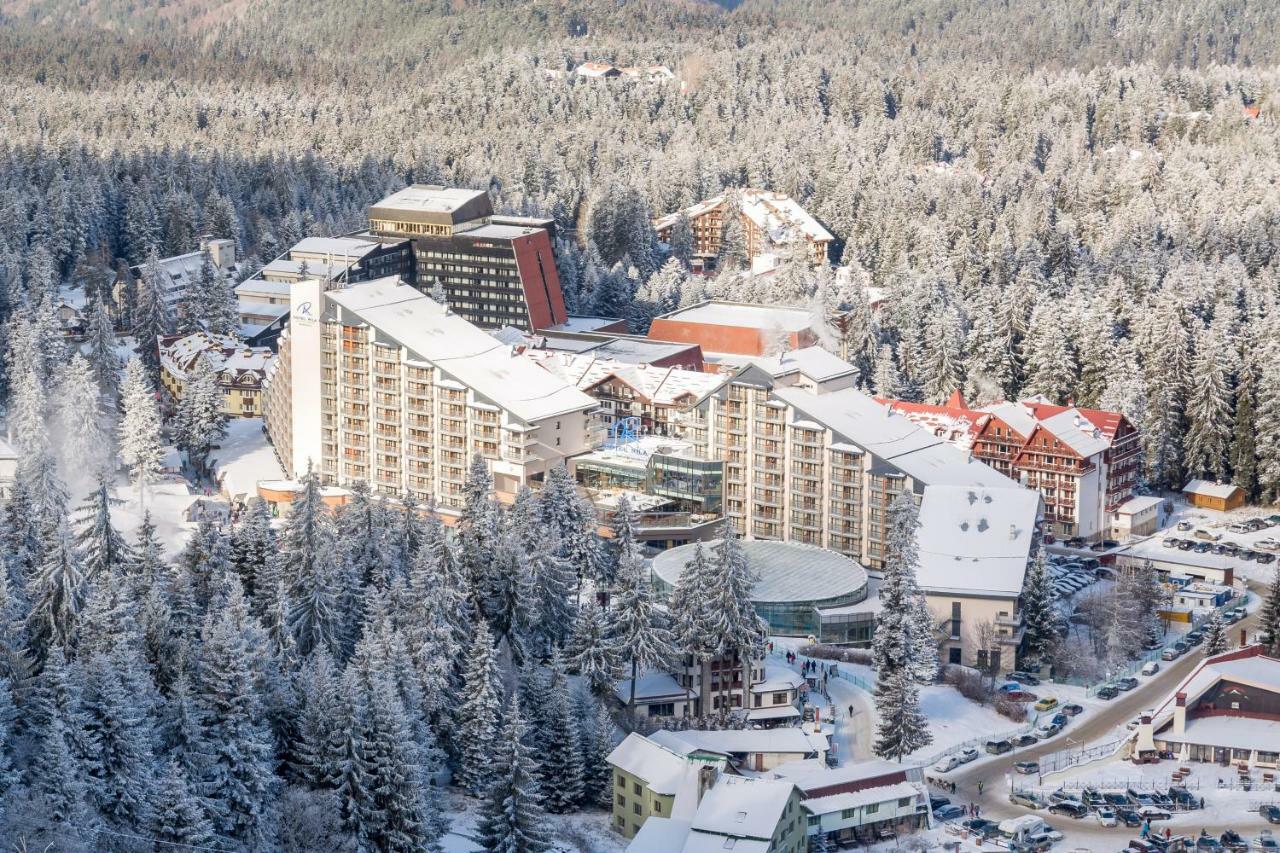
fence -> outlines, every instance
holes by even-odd
[[[1115,680],[1134,675],[1148,662],[1160,661],[1164,652],[1170,646],[1164,646],[1160,648],[1146,652],[1141,656],[1125,663],[1122,668],[1108,674],[1107,678],[1095,682],[1090,679],[1069,677],[1055,678],[1054,682],[1086,687],[1088,697],[1095,697],[1098,690]],[[1239,596],[1234,597],[1226,603],[1212,610],[1219,615],[1233,608],[1247,605],[1250,593],[1246,590]],[[1210,620],[1210,613],[1205,613],[1202,617],[1192,623],[1187,632],[1201,628]]]
[[[1112,757],[1129,739],[1123,737],[1110,742],[1072,749],[1062,750],[1046,755],[1039,760],[1040,776],[1048,775],[1059,772],[1094,761]]]

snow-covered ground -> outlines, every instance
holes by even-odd
[[[118,530],[131,543],[135,540],[142,521],[144,510],[150,513],[152,522],[156,528],[156,535],[170,556],[176,555],[183,547],[190,533],[197,525],[183,521],[185,510],[200,496],[193,492],[186,481],[176,477],[148,487],[144,504],[137,491],[122,474],[116,481],[115,495],[122,503],[112,507],[112,519]]]
[[[568,815],[551,815],[548,820],[551,837],[556,845],[555,850],[567,853],[624,853],[628,842],[609,828],[609,815],[603,812],[588,812]],[[475,840],[476,801],[457,794],[450,794],[447,814],[451,821],[450,832],[442,840],[443,853],[476,853],[482,849]]]

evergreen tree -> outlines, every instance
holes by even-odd
[[[83,703],[88,737],[95,748],[89,779],[88,791],[97,811],[110,823],[127,831],[148,825],[152,779],[152,730],[148,710],[128,688],[128,682],[120,668],[130,665],[130,652],[122,652],[110,658],[98,653],[87,662]]]
[[[132,481],[144,505],[147,489],[157,476],[164,458],[161,440],[161,423],[152,385],[148,379],[144,363],[133,358],[128,364],[122,393],[123,415],[119,429],[121,459],[129,469]]]
[[[933,739],[928,720],[920,710],[918,690],[914,680],[904,667],[885,671],[878,671],[875,692],[877,708],[893,710],[879,715],[874,751],[876,755],[886,759],[900,761],[907,755],[932,743]]]
[[[226,416],[224,410],[224,394],[217,383],[217,378],[206,355],[200,355],[187,373],[175,418],[178,446],[186,451],[191,462],[199,470],[204,470],[209,454],[217,442],[226,436]]]
[[[1219,654],[1228,650],[1229,641],[1226,626],[1219,613],[1215,610],[1203,627],[1204,635],[1203,645],[1205,657],[1209,657]]]
[[[584,726],[582,764],[584,773],[581,804],[585,807],[609,808],[613,799],[613,784],[612,773],[607,758],[614,748],[614,725],[606,702],[588,699],[582,703],[583,710],[582,717],[586,722]]]
[[[363,768],[366,778],[364,786],[370,796],[361,800],[358,839],[361,849],[389,853],[437,850],[427,804],[422,794],[423,772],[419,765],[420,758],[412,738],[406,712],[394,690],[384,679],[379,679],[363,708],[365,761]]]
[[[1226,480],[1228,455],[1232,431],[1231,393],[1228,384],[1228,377],[1216,348],[1222,344],[1206,333],[1201,338],[1201,346],[1196,356],[1187,408],[1188,428],[1185,441],[1185,464],[1188,471],[1196,476],[1219,481]]]
[[[1274,573],[1266,601],[1259,617],[1259,634],[1273,654],[1280,653],[1280,563]]]
[[[1027,658],[1043,662],[1056,636],[1057,611],[1054,605],[1050,575],[1047,568],[1045,550],[1040,547],[1026,575],[1022,600],[1022,617],[1025,628],[1023,650]]]
[[[55,423],[61,434],[59,448],[64,480],[71,481],[96,476],[107,462],[110,450],[107,437],[102,427],[102,407],[97,384],[87,360],[81,354],[74,355],[61,372],[55,408]]]
[[[749,264],[745,230],[742,222],[741,197],[737,190],[730,190],[725,193],[722,216],[722,227],[716,265],[717,269],[723,271],[735,271],[745,269]]]
[[[269,583],[274,569],[268,565],[273,563],[277,554],[276,536],[272,527],[270,511],[265,501],[255,497],[250,499],[248,506],[231,535],[231,557],[232,563],[244,586],[247,594],[251,597],[256,595],[258,579],[266,576]]]
[[[548,472],[542,489],[536,495],[539,518],[542,523],[554,536],[559,549],[559,554],[576,574],[578,590],[584,578],[597,579],[601,577],[603,560],[597,530],[598,522],[594,508],[579,492],[577,486],[562,461]]]
[[[517,698],[513,695],[507,704],[503,717],[502,730],[498,737],[491,776],[493,780],[487,791],[477,828],[477,837],[483,851],[487,853],[543,853],[552,849],[552,839],[547,827],[542,804],[542,794],[536,778],[537,765],[525,742],[525,725]]]
[[[589,599],[578,612],[568,645],[569,663],[571,669],[578,673],[591,694],[602,700],[613,693],[615,683],[622,673],[619,649],[614,641],[606,614],[593,599]]]
[[[105,474],[99,474],[97,487],[80,508],[81,531],[77,534],[77,543],[82,559],[82,570],[86,580],[93,581],[98,575],[124,570],[133,557],[130,549],[123,537],[111,524],[110,507],[123,502],[112,497]]]
[[[170,761],[154,787],[150,834],[157,843],[168,846],[199,848],[214,846],[215,838],[201,803],[192,790],[187,777],[178,763]]]
[[[537,711],[542,723],[534,733],[538,745],[539,766],[538,772],[548,811],[555,813],[567,813],[575,808],[583,796],[584,774],[581,751],[581,730],[558,651],[552,657],[548,667],[546,704]]]
[[[492,758],[497,735],[501,688],[493,641],[487,625],[483,620],[477,620],[473,634],[473,641],[467,660],[463,681],[463,697],[458,709],[459,742],[461,753],[455,780],[459,787],[474,796],[483,792],[492,776]]]
[[[85,585],[73,539],[64,522],[52,532],[44,561],[28,584],[27,597],[30,603],[27,625],[30,649],[36,660],[43,661],[47,655],[54,653],[69,658],[74,647],[80,614],[85,601]]]
[[[633,543],[621,542],[617,584],[617,597],[610,614],[610,642],[629,658],[631,675],[628,698],[629,712],[635,717],[635,695],[639,676],[648,669],[662,666],[673,660],[676,654],[663,613],[656,607],[652,597],[652,585],[648,570]]]
[[[103,298],[94,298],[88,331],[88,360],[97,385],[103,415],[113,414],[120,399],[121,390],[119,372],[121,365],[116,349],[116,338],[109,311]]]
[[[337,654],[341,623],[338,608],[342,590],[336,558],[333,530],[321,497],[319,477],[310,467],[304,479],[302,491],[295,501],[281,536],[284,554],[284,574],[290,602],[289,623],[300,655],[306,656],[319,647]]]
[[[879,679],[899,670],[905,671],[908,677],[922,683],[931,682],[937,671],[937,653],[932,617],[914,578],[918,565],[917,539],[918,516],[913,495],[908,489],[896,497],[890,506],[886,520],[886,558],[880,596],[883,606],[872,644],[873,665]]]
[[[203,740],[210,754],[196,789],[209,805],[211,821],[216,833],[248,848],[266,844],[273,837],[277,780],[274,773],[274,750],[271,733],[264,718],[264,703],[252,665],[258,654],[248,625],[238,624],[239,608],[229,605],[208,616],[203,627],[195,693],[204,725]]]
[[[1235,398],[1234,433],[1230,453],[1230,466],[1233,476],[1231,480],[1245,492],[1246,500],[1253,501],[1258,493],[1258,461],[1256,412],[1254,398],[1254,371],[1247,365],[1242,368]]]
[[[165,296],[167,275],[160,266],[159,257],[153,248],[143,267],[142,274],[137,283],[136,303],[132,313],[133,323],[132,334],[135,338],[137,355],[145,370],[145,374],[153,387],[158,384],[160,375],[159,338],[170,332],[171,322]]]

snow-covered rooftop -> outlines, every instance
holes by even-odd
[[[249,301],[258,301],[254,297],[264,296],[286,297],[290,296],[292,282],[270,281],[260,278],[250,278],[236,286],[235,291],[238,298]]]
[[[742,213],[758,228],[763,232],[771,243],[778,244],[790,242],[800,235],[814,241],[831,241],[834,237],[819,222],[791,197],[783,193],[753,188],[743,188],[739,192]],[[726,195],[722,193],[691,206],[664,216],[654,221],[655,229],[661,231],[674,225],[681,213],[691,220],[703,215],[725,203]]]
[[[868,577],[865,569],[853,559],[824,548],[800,543],[762,540],[741,540],[740,544],[756,581],[752,596],[755,602],[820,602],[865,592]],[[666,583],[672,586],[676,584],[699,544],[694,543],[666,550],[653,557],[652,570]],[[720,540],[701,543],[709,559],[713,559],[712,550]]]
[[[1110,441],[1103,435],[1102,431],[1075,409],[1069,409],[1041,421],[1040,426],[1059,439],[1082,458],[1087,459],[1110,448]]]
[[[411,185],[390,195],[378,202],[375,206],[379,208],[408,210],[435,213],[451,213],[466,204],[478,200],[487,194],[483,191],[460,188],[453,188],[430,185]]]
[[[1172,718],[1176,696],[1180,693],[1185,694],[1187,708],[1193,707],[1204,694],[1221,681],[1226,680],[1273,693],[1280,693],[1280,659],[1261,654],[1257,646],[1204,659],[1197,667],[1179,686],[1174,689],[1156,710],[1152,719],[1154,730],[1158,730]],[[1241,723],[1245,718],[1227,713],[1222,719]],[[1255,745],[1268,741],[1254,741]],[[1280,739],[1269,742],[1280,743]]]
[[[907,798],[914,799],[920,796],[920,791],[917,786],[904,782],[899,782],[891,785],[874,787],[856,791],[802,800],[802,806],[812,814],[819,815]]]
[[[623,321],[618,318],[610,318],[591,316],[569,315],[564,322],[548,327],[546,331],[557,331],[573,333],[594,332],[600,329],[615,325]]]
[[[750,359],[752,363],[776,378],[796,373],[802,374],[817,382],[821,382],[850,375],[856,371],[855,367],[837,356],[817,346],[812,346],[784,352],[778,355]]]
[[[659,699],[669,699],[674,698],[691,699],[696,698],[696,693],[679,685],[669,673],[657,670],[652,670],[639,676],[636,680],[635,698],[637,702]],[[631,692],[631,679],[626,679],[616,682],[615,693],[621,702],[630,702]]]
[[[812,324],[812,315],[808,309],[721,301],[709,301],[664,315],[662,319],[689,323],[750,328],[761,330],[779,329],[789,332],[798,332],[809,328]]]
[[[1230,498],[1240,487],[1229,483],[1220,483],[1208,480],[1192,479],[1183,488],[1181,492],[1222,499]]]
[[[332,257],[336,263],[345,257],[355,262],[384,244],[376,238],[343,236],[341,237],[305,237],[289,249],[289,256],[295,260],[305,257],[323,258]]]
[[[639,396],[656,404],[670,405],[685,397],[690,403],[719,387],[726,379],[722,376],[673,367],[659,367],[618,361],[598,355],[596,351],[578,354],[545,350],[526,350],[525,355],[568,383],[586,391],[612,377],[632,388]]]
[[[633,732],[614,748],[607,758],[609,764],[644,781],[656,795],[675,795],[688,762],[683,754],[678,754],[655,741]]]
[[[542,369],[471,323],[444,308],[398,278],[388,277],[325,293],[325,298],[408,349],[411,357],[429,362],[481,395],[525,421],[541,420],[561,414],[595,408],[597,402],[550,372]]]
[[[229,371],[233,375],[230,381],[237,381],[244,373],[251,373],[259,382],[273,356],[271,349],[263,347],[250,347],[229,336],[211,334],[201,331],[176,339],[166,339],[159,349],[162,367],[177,378],[183,379],[202,354],[207,359],[212,370],[219,375]]]
[[[782,728],[769,730],[750,729],[740,730],[684,730],[676,731],[660,730],[649,737],[653,740],[680,755],[687,755],[696,751],[703,751],[725,755],[758,753],[790,753],[800,755],[825,752],[828,747],[825,735],[816,733],[810,734],[799,728]]]
[[[766,693],[793,689],[797,689],[805,683],[805,678],[799,673],[791,668],[765,664],[762,680],[751,685],[751,693]]]
[[[639,831],[627,846],[627,853],[682,853],[685,842],[690,833],[690,822],[664,817],[650,816],[641,826]]]
[[[1157,496],[1134,496],[1118,506],[1114,511],[1117,514],[1125,514],[1127,515],[1136,514],[1160,505],[1164,502],[1164,498]]]
[[[946,591],[995,594],[1014,597],[1021,593],[1041,500],[1039,493],[1016,485],[1008,488],[983,488],[976,486],[931,485],[925,488],[919,514],[920,527],[918,536],[920,564],[917,576],[918,584],[927,591]]]
[[[789,781],[752,779],[722,775],[711,789],[705,793],[692,823],[694,834],[699,831],[732,837],[771,840],[783,813],[794,791],[794,785]],[[723,837],[719,847],[706,849],[726,850]],[[685,852],[692,850],[686,841]],[[726,849],[739,850],[738,845]]]

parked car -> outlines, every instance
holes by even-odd
[[[1183,539],[1178,542],[1177,548],[1182,551],[1188,551],[1192,549],[1195,544],[1193,540]]]
[[[1246,561],[1252,561],[1259,560],[1263,556],[1262,552],[1251,550],[1243,550],[1236,556],[1240,559]]]
[[[1037,740],[1033,735],[1025,734],[1014,738],[1013,743],[1016,748],[1023,748],[1031,746],[1035,744]]]
[[[1135,678],[1131,677],[1124,677],[1114,682],[1115,686],[1119,689],[1126,692],[1135,688],[1139,685],[1139,681]]]
[[[1052,722],[1047,722],[1037,726],[1033,733],[1036,737],[1042,740],[1054,737],[1062,730],[1061,726],[1054,725]]]
[[[1211,551],[1213,547],[1211,543],[1207,542],[1200,542],[1195,544],[1192,550],[1197,553],[1203,554]]]
[[[1234,533],[1248,533],[1253,531],[1248,524],[1244,522],[1238,522],[1228,525],[1227,530]]]
[[[1259,810],[1260,816],[1272,824],[1280,825],[1280,806],[1274,805],[1266,805]]]
[[[947,822],[959,819],[966,814],[966,810],[956,805],[947,805],[933,812],[935,819],[941,822]]]
[[[1256,560],[1259,564],[1269,564],[1275,562],[1277,558],[1276,554],[1268,553],[1259,553]]]
[[[1038,833],[1027,837],[1020,843],[1015,843],[1011,849],[1016,853],[1045,853],[1053,847],[1054,839],[1047,833]]]
[[[1221,853],[1222,847],[1221,843],[1216,837],[1207,834],[1203,834],[1196,839],[1195,845],[1195,849],[1201,853]]]
[[[1254,542],[1254,547],[1269,550],[1275,550],[1280,549],[1280,540],[1270,537],[1265,537]]]
[[[1039,809],[1044,808],[1045,803],[1039,796],[1032,792],[1016,791],[1010,794],[1009,800],[1012,804],[1021,806],[1031,809]]]
[[[1131,805],[1130,801],[1126,795],[1122,793],[1112,792],[1104,792],[1103,797],[1104,801],[1109,805],[1116,807],[1125,807]]]
[[[968,763],[975,760],[980,757],[980,753],[976,748],[970,747],[962,750],[958,755],[960,759],[961,763]]]
[[[1106,802],[1101,795],[1096,789],[1087,787],[1082,790],[1081,799],[1087,805],[1093,807],[1104,806]]]
[[[1067,817],[1073,817],[1077,820],[1088,815],[1089,809],[1084,807],[1084,803],[1067,802],[1063,803],[1053,803],[1048,809],[1049,815],[1061,815]]]
[[[1111,809],[1103,807],[1098,809],[1097,814],[1097,818],[1100,825],[1104,827],[1117,827],[1118,821],[1115,812]]]
[[[1176,649],[1171,647],[1164,650],[1161,655],[1161,660],[1167,662],[1176,660],[1179,655]]]
[[[1007,739],[1005,740],[998,740],[988,741],[985,745],[985,751],[990,754],[997,755],[1012,751],[1014,745]]]
[[[1147,805],[1138,809],[1139,816],[1148,821],[1169,820],[1171,817],[1171,813],[1159,807]]]
[[[1180,654],[1184,654],[1188,651],[1189,647],[1187,643],[1181,640],[1174,642],[1173,648]]]
[[[1226,830],[1221,835],[1219,839],[1222,846],[1233,853],[1239,853],[1248,849],[1248,842],[1236,832],[1233,830]]]
[[[1149,651],[1153,651],[1162,647],[1163,645],[1163,638],[1153,636],[1146,639],[1143,645],[1144,650]]]
[[[1098,698],[1108,701],[1115,698],[1119,692],[1116,688],[1106,685],[1097,690],[1096,695]]]
[[[983,840],[999,835],[998,823],[993,821],[981,818],[971,818],[963,822],[962,826],[969,831]]]
[[[1143,665],[1140,672],[1143,676],[1151,676],[1157,674],[1160,670],[1160,666],[1158,662],[1154,661],[1149,661]]]
[[[944,757],[933,767],[934,771],[943,773],[951,771],[963,763],[958,755],[953,754]]]
[[[1051,710],[1057,707],[1058,701],[1056,697],[1044,697],[1035,703],[1034,709],[1039,712],[1043,712]]]
[[[1019,670],[1009,673],[1010,680],[1028,686],[1037,686],[1041,683],[1039,678],[1031,674],[1024,671]]]
[[[1037,761],[1022,761],[1016,763],[1013,767],[1016,772],[1022,775],[1036,775],[1039,771],[1039,766]]]
[[[1275,853],[1280,850],[1280,845],[1274,837],[1268,834],[1263,834],[1253,839],[1251,843],[1252,849],[1265,853]]]
[[[1066,540],[1065,545],[1070,548],[1077,549],[1082,548],[1086,546],[1086,542],[1083,537],[1075,536]]]
[[[1115,808],[1116,818],[1127,827],[1134,828],[1141,826],[1143,819],[1134,810],[1127,808]]]
[[[1195,808],[1199,803],[1199,798],[1183,787],[1174,786],[1169,789],[1168,794],[1173,800],[1176,805],[1186,808]]]
[[[1200,645],[1203,641],[1204,637],[1203,633],[1198,630],[1195,630],[1188,633],[1184,639],[1184,641],[1187,645],[1192,647]]]
[[[1083,712],[1084,708],[1081,705],[1073,703],[1069,703],[1062,706],[1061,712],[1069,717],[1073,717],[1078,715]]]
[[[1067,792],[1063,787],[1055,790],[1048,795],[1048,799],[1050,803],[1075,802],[1079,802],[1078,797],[1074,794]]]
[[[1131,802],[1135,803],[1140,806],[1145,806],[1154,805],[1155,802],[1152,794],[1147,792],[1138,792],[1131,788],[1125,792]],[[1136,727],[1136,719],[1134,724],[1131,728]]]
[[[1179,522],[1176,526],[1176,530],[1185,532],[1192,530],[1194,525],[1189,521],[1184,520]]]
[[[950,798],[934,795],[929,795],[930,810],[935,811],[940,808],[951,803]]]
[[[1178,546],[1179,539],[1172,537],[1166,537],[1162,542],[1162,546],[1166,548],[1173,548]]]
[[[1196,539],[1207,542],[1219,542],[1222,538],[1222,534],[1212,532],[1199,527],[1193,533],[1193,537]]]

